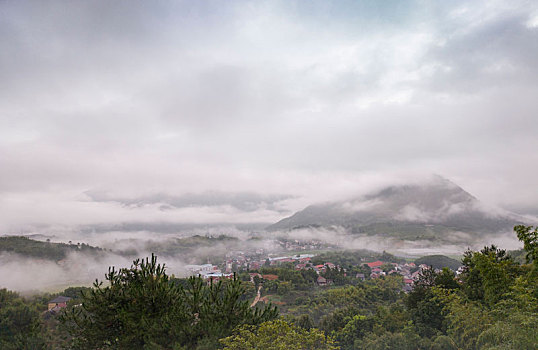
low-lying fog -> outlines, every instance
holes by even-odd
[[[176,233],[160,233],[148,231],[121,231],[72,233],[68,231],[28,235],[30,238],[43,241],[49,239],[53,242],[61,242],[84,243],[106,249],[96,254],[90,254],[74,251],[58,263],[48,260],[31,258],[9,253],[0,254],[0,287],[27,293],[50,292],[62,290],[68,286],[89,285],[96,279],[103,280],[109,266],[129,267],[134,258],[151,256],[152,250],[157,250],[159,262],[167,264],[168,273],[180,277],[186,276],[185,264],[204,263],[223,264],[225,254],[236,251],[253,252],[261,248],[265,257],[270,254],[286,255],[294,253],[298,250],[287,251],[278,244],[278,239],[305,241],[315,240],[325,244],[324,249],[343,250],[366,249],[379,252],[386,251],[399,256],[412,257],[434,254],[441,254],[453,256],[461,255],[467,248],[479,249],[485,245],[495,244],[505,249],[517,249],[521,246],[514,233],[509,232],[490,236],[486,239],[478,240],[462,232],[455,232],[442,243],[429,241],[409,241],[384,238],[386,237],[351,234],[340,228],[328,229],[304,229],[287,232],[271,232],[243,230],[230,226],[223,227],[195,228]],[[224,235],[237,239],[214,240],[208,245],[189,247],[175,251],[173,243],[180,239],[194,235],[213,237]],[[220,257],[208,260],[207,257]]]

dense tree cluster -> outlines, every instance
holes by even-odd
[[[25,349],[42,349],[46,348],[45,339],[43,336],[42,327],[39,317],[39,313],[35,304],[28,303],[16,293],[4,289],[0,289],[0,349],[12,350]]]
[[[252,349],[265,350],[284,350],[293,349],[316,350],[334,350],[338,349],[334,340],[317,329],[313,328],[308,330],[294,325],[280,319],[274,321],[270,321],[263,323],[258,327],[248,326],[243,326],[236,330],[235,334],[229,337],[222,339],[221,342],[224,346],[224,350],[248,350]]]
[[[66,258],[69,253],[76,251],[92,254],[97,254],[103,249],[84,244],[76,244],[54,243],[49,241],[45,242],[29,239],[28,237],[20,236],[6,236],[4,237],[0,237],[0,252],[12,253],[21,255],[25,257],[30,257],[58,261]]]
[[[165,266],[157,263],[156,257],[152,255],[152,259],[136,260],[131,268],[116,270],[112,267],[106,277],[109,285],[96,282],[93,289],[84,295],[81,306],[72,308],[69,312],[63,315],[63,321],[72,336],[72,347],[81,349],[128,348],[152,348],[156,349],[210,347],[223,337],[227,336],[235,327],[243,324],[256,325],[275,318],[278,314],[276,309],[270,305],[262,308],[249,308],[249,300],[243,298],[244,290],[240,280],[221,281],[208,285],[199,277],[192,277],[185,281],[171,281],[165,272]]]

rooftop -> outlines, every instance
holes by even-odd
[[[54,299],[49,301],[49,303],[64,303],[72,299],[70,297],[60,296],[59,296],[55,298]]]

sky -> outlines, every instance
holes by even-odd
[[[0,232],[11,233],[49,227],[59,228],[134,222],[204,223],[274,222],[311,203],[345,196],[389,184],[436,174],[450,179],[486,203],[524,214],[538,214],[538,3],[533,1],[198,1],[47,1],[1,0],[0,5]]]

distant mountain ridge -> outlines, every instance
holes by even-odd
[[[525,218],[516,214],[500,210],[488,209],[476,198],[452,182],[439,176],[435,176],[430,180],[420,184],[390,186],[370,194],[348,200],[312,205],[268,227],[268,231],[287,230],[309,227],[329,227],[340,226],[354,233],[395,235],[405,239],[428,239],[437,238],[449,232],[460,232],[475,235],[512,230],[514,225],[525,222]]]

